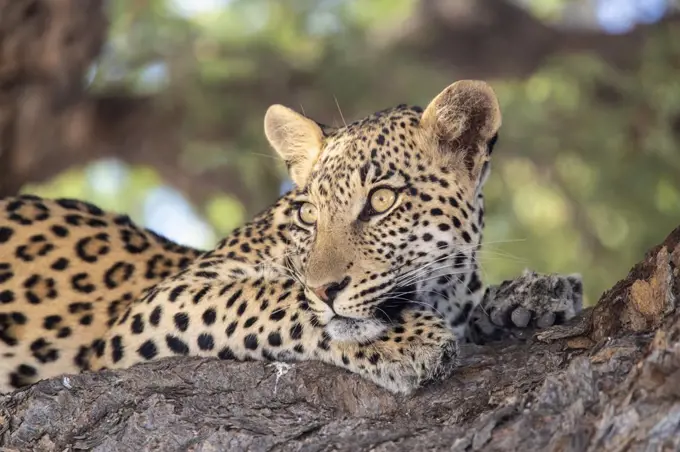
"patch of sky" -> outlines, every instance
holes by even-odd
[[[215,238],[211,229],[196,213],[179,191],[167,186],[160,186],[150,191],[144,202],[144,215],[146,227],[178,243],[198,248],[206,248],[214,245]]]
[[[665,14],[669,7],[668,0],[596,0],[595,5],[595,11],[598,22],[601,28],[608,33],[615,34],[620,34],[629,32],[639,24],[647,24],[659,21]]]

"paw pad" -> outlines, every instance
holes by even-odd
[[[539,274],[526,270],[521,276],[515,279],[505,281],[499,285],[490,287],[485,294],[481,305],[473,315],[472,326],[474,342],[482,343],[505,336],[509,329],[546,328],[561,324],[575,316],[582,308],[583,287],[581,275]]]

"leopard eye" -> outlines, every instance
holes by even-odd
[[[306,225],[311,226],[315,224],[317,220],[317,209],[312,203],[306,202],[300,205],[298,212],[298,217],[301,222]]]
[[[378,214],[383,213],[393,206],[397,199],[397,195],[395,191],[387,188],[380,188],[371,194],[370,200],[370,204],[373,211]]]

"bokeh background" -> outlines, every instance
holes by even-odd
[[[481,259],[488,283],[511,277],[528,267],[541,272],[583,273],[588,302],[592,303],[680,221],[680,15],[677,1],[659,0],[111,0],[107,2],[0,0],[0,29],[5,31],[0,57],[0,196],[21,192],[86,199],[108,209],[127,212],[140,223],[179,242],[206,249],[290,187],[283,168],[265,142],[262,124],[265,110],[271,103],[284,103],[320,121],[336,125],[403,102],[424,105],[449,83],[462,78],[481,78],[493,84],[502,103],[504,123],[486,191],[488,202],[486,245]]]

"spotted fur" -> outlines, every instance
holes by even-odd
[[[424,110],[400,105],[336,130],[318,124],[282,106],[271,106],[265,118],[265,130],[273,147],[284,160],[297,187],[268,210],[221,242],[215,250],[198,258],[183,271],[163,281],[129,309],[107,334],[106,345],[92,367],[127,367],[141,361],[186,354],[242,359],[320,360],[348,368],[395,392],[409,393],[425,381],[449,376],[455,366],[457,340],[483,293],[474,257],[481,239],[483,204],[481,189],[487,174],[490,154],[500,123],[500,111],[493,91],[482,82],[459,82],[446,89]],[[376,215],[370,208],[371,193],[378,188],[387,188],[397,195],[389,210]],[[317,215],[314,225],[301,221],[301,207],[312,205]]]
[[[500,113],[494,92],[483,82],[464,81],[453,84],[436,97],[425,110],[404,105],[385,110],[339,129],[320,125],[284,107],[272,105],[265,118],[265,131],[270,142],[286,163],[296,187],[260,215],[222,240],[215,249],[199,256],[199,251],[176,247],[150,233],[84,204],[77,204],[77,219],[66,220],[66,211],[55,214],[57,205],[33,198],[32,214],[58,219],[53,225],[72,229],[60,243],[40,224],[29,223],[9,228],[24,237],[1,247],[4,253],[32,256],[41,269],[29,288],[24,287],[33,270],[26,266],[15,269],[16,257],[1,258],[15,275],[0,285],[16,298],[0,305],[0,337],[11,338],[0,345],[0,352],[11,355],[11,365],[0,365],[12,387],[64,372],[86,369],[121,368],[160,358],[187,355],[214,356],[222,359],[319,360],[347,368],[394,392],[409,393],[427,381],[448,377],[455,367],[458,341],[466,336],[471,316],[483,293],[475,259],[482,237],[484,207],[481,190],[489,170],[490,155],[500,126]],[[79,257],[66,278],[56,279],[46,256],[68,253]],[[372,198],[382,188],[394,201],[385,211],[376,212]],[[94,323],[73,329],[71,318],[82,318],[90,303],[94,312]],[[39,287],[39,298],[51,300],[35,311],[26,290]],[[52,367],[35,356],[36,340],[42,354],[55,350],[58,355]],[[149,243],[142,256],[129,252],[129,233],[136,243]],[[111,291],[105,286],[107,273],[115,274],[116,285]],[[65,323],[72,294],[79,305]],[[114,302],[125,296],[109,316],[102,316]],[[71,333],[59,338],[61,329],[71,325]],[[20,199],[5,201],[5,205],[30,202]],[[153,262],[154,273],[139,272]],[[14,225],[15,220],[7,216],[3,222]],[[47,322],[47,315],[62,316]]]
[[[178,245],[150,231],[138,227],[127,216],[108,213],[91,204],[70,199],[44,200],[34,196],[24,195],[0,200],[0,379],[0,390],[19,387],[48,376],[80,371],[87,367],[86,358],[90,345],[102,340],[104,332],[115,323],[121,312],[125,310],[150,287],[184,267],[199,255],[199,251]]]

